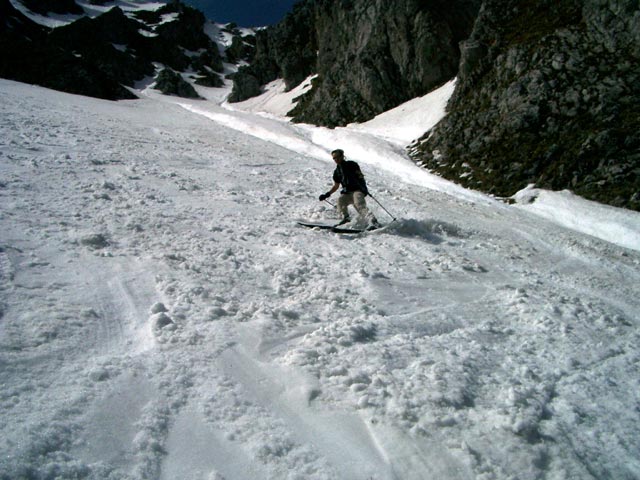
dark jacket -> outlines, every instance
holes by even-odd
[[[356,192],[354,191],[361,191],[367,196],[368,192],[365,180],[358,164],[353,161],[346,161],[346,160],[338,164],[333,174],[333,181],[341,184],[342,187],[341,194]]]

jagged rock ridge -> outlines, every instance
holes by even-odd
[[[587,198],[640,211],[640,14],[638,0],[485,0],[481,3],[472,1],[304,0],[283,22],[259,34],[255,63],[237,73],[232,101],[259,94],[262,85],[280,76],[290,89],[313,72],[318,74],[311,91],[299,99],[297,107],[290,113],[295,120],[333,127],[367,119],[406,100],[426,93],[457,74],[458,82],[445,119],[409,149],[416,163],[465,186],[507,198],[529,184],[554,190],[569,189]]]
[[[258,31],[255,40],[256,44],[255,53],[251,61],[250,65],[242,67],[232,76],[234,83],[233,90],[229,98],[229,102],[239,102],[258,95],[262,92],[261,87],[270,82],[279,78],[283,78],[288,90],[294,88],[310,75],[316,71],[317,55],[318,46],[315,32],[314,15],[314,0],[304,0],[294,5],[293,11],[289,14],[278,24]]]
[[[412,98],[423,95],[455,76],[460,58],[458,43],[469,37],[481,0],[430,1],[408,0],[306,0],[296,5],[293,11],[281,23],[258,34],[256,55],[252,64],[238,73],[231,101],[239,101],[260,93],[260,86],[280,76],[291,89],[313,73],[318,73],[311,90],[302,98],[292,113],[294,120],[332,127],[369,119]]]
[[[122,85],[134,86],[135,82],[154,75],[156,62],[178,72],[192,71],[195,82],[207,86],[222,86],[221,73],[224,69],[218,47],[204,32],[205,17],[202,13],[177,1],[171,2],[155,10],[142,10],[127,12],[116,6],[94,18],[83,16],[67,25],[55,28],[48,28],[34,22],[13,7],[9,0],[0,0],[0,49],[4,52],[0,64],[0,77],[36,84],[63,91],[113,100],[136,97]],[[23,4],[32,11],[45,15],[50,12],[84,15],[84,10],[72,0],[63,2],[24,0]],[[93,0],[94,4],[108,5],[113,2]]]
[[[529,184],[554,190],[569,189],[585,198],[640,211],[640,13],[637,0],[485,0],[470,40],[465,42],[457,87],[449,105],[447,117],[410,149],[413,158],[425,167],[465,186],[508,197]]]

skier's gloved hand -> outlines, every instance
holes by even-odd
[[[319,201],[323,201],[327,199],[330,195],[326,193],[325,194],[321,194],[319,197]]]

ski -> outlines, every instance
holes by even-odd
[[[319,223],[314,223],[302,221],[297,221],[297,224],[305,227],[312,228],[316,228],[325,230],[329,230],[335,233],[356,234],[372,231],[376,230],[376,228],[371,228],[363,229],[343,227],[338,225],[325,224]]]

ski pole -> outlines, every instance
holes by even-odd
[[[330,206],[335,207],[335,205],[331,202],[329,200],[325,199],[324,201],[330,205]]]
[[[369,195],[385,212],[391,217],[393,221],[396,221],[396,218],[379,202],[370,192]]]

